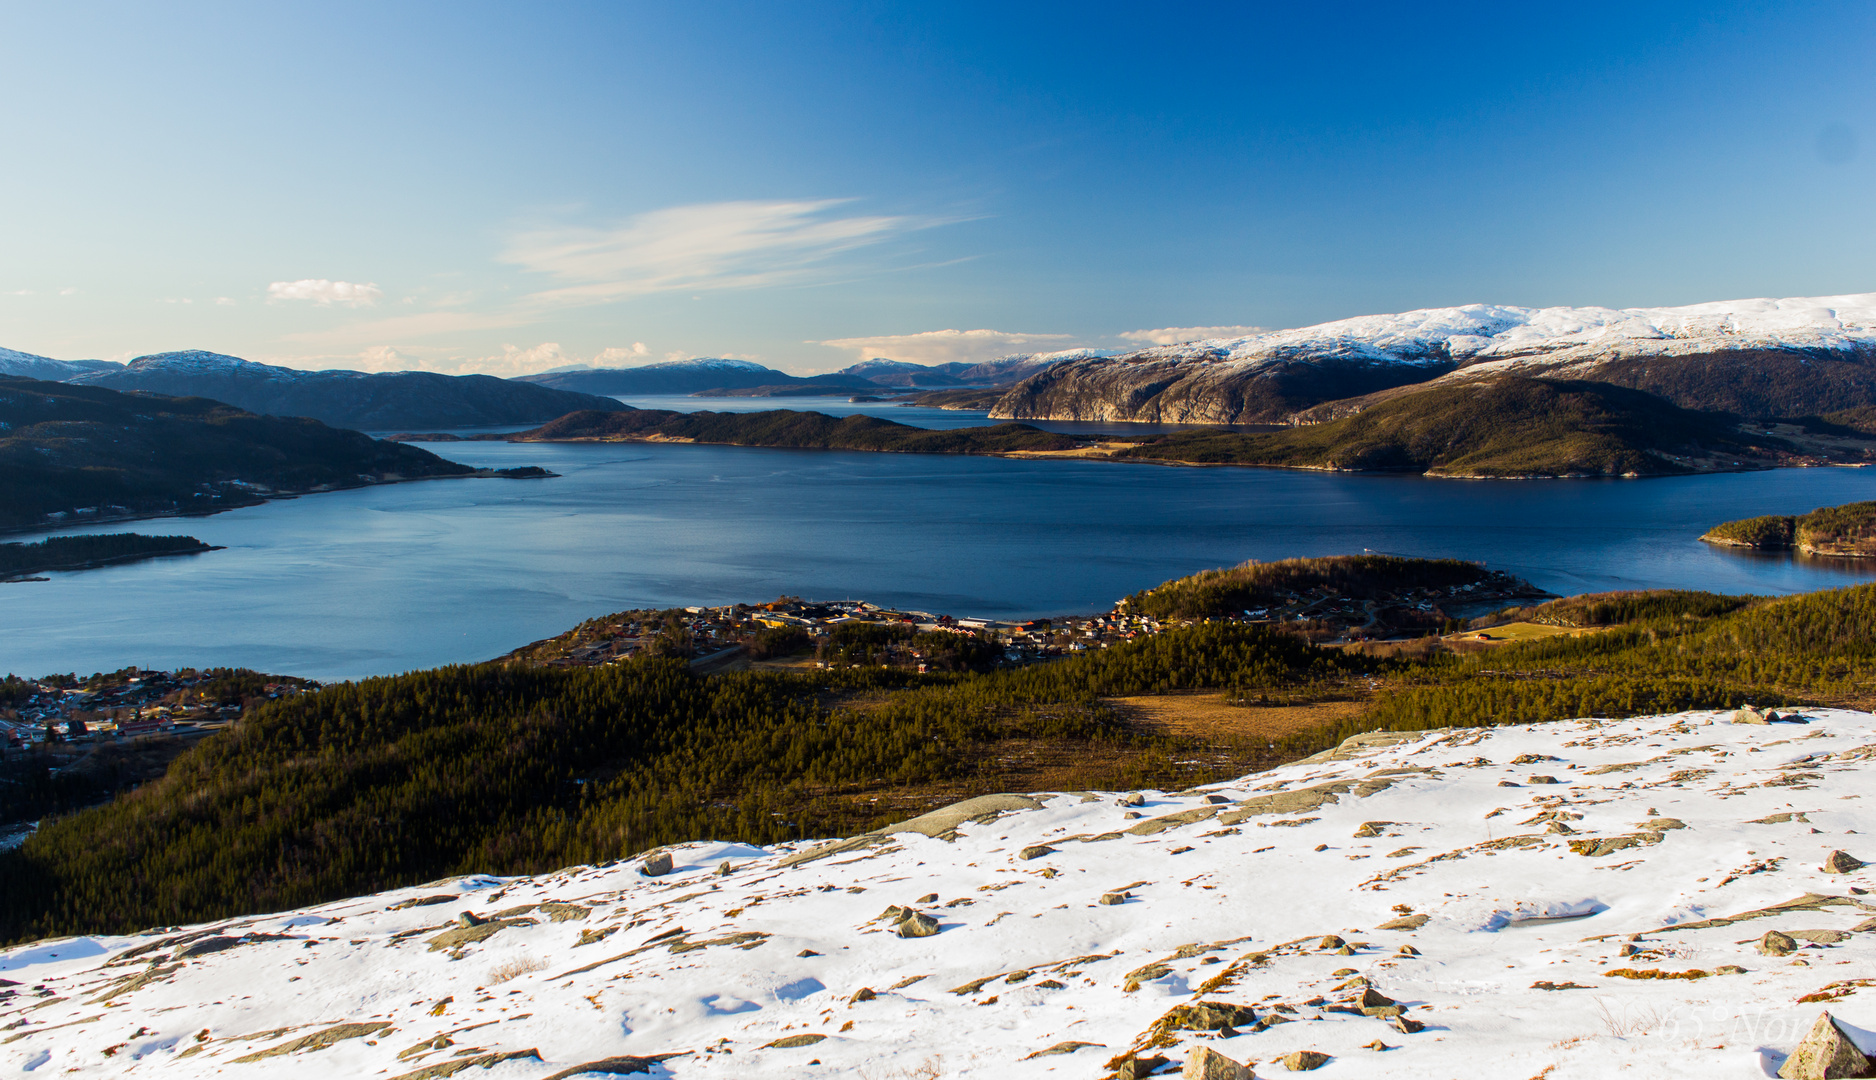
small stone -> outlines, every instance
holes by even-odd
[[[1256,1080],[1252,1070],[1209,1048],[1200,1046],[1191,1050],[1180,1075],[1183,1080]]]
[[[1747,973],[1746,969],[1737,965],[1722,965],[1715,969],[1715,973],[1719,975],[1724,975],[1743,974]]]
[[[457,917],[457,921],[459,925],[466,928],[485,924],[487,920],[478,916],[471,912],[467,911],[462,911]]]
[[[1418,956],[1421,952],[1411,945],[1401,945],[1397,951],[1398,955],[1409,956]]]
[[[1798,948],[1796,940],[1789,936],[1777,931],[1768,931],[1757,944],[1757,949],[1762,955],[1779,956],[1788,955]]]
[[[1145,801],[1143,794],[1138,792],[1134,792],[1123,796],[1117,800],[1118,804],[1125,807],[1136,807],[1143,806]]]
[[[1358,974],[1357,969],[1349,968],[1341,968],[1332,972],[1332,977],[1342,977],[1356,975]]]
[[[1115,1080],[1143,1080],[1168,1063],[1168,1059],[1160,1054],[1142,1058],[1129,1058],[1120,1064],[1115,1075]]]
[[[916,903],[923,904],[935,904],[939,899],[939,894],[934,892],[921,897]]]
[[[828,1038],[822,1034],[799,1034],[778,1039],[764,1045],[762,1049],[775,1048],[795,1048],[813,1045]]]
[[[1312,850],[1319,852],[1328,850],[1328,844],[1319,844]]]
[[[1298,1050],[1285,1055],[1280,1061],[1288,1071],[1311,1071],[1320,1068],[1331,1060],[1330,1055],[1310,1050]]]
[[[1048,980],[1043,980],[1035,984],[1034,988],[1039,989],[1061,990],[1066,988],[1064,984],[1056,980],[1050,979]]]
[[[1733,724],[1764,725],[1768,723],[1768,719],[1765,714],[1748,706],[1737,710],[1730,719]]]
[[[1366,987],[1356,1005],[1364,1015],[1375,1017],[1390,1018],[1399,1016],[1405,1010],[1396,1001],[1370,987]]]
[[[1851,873],[1866,867],[1866,863],[1840,850],[1834,850],[1825,860],[1822,869],[1824,873],[1840,874]]]
[[[1221,804],[1230,802],[1229,798],[1221,795],[1212,794],[1205,797],[1205,801],[1209,804]]]
[[[1519,788],[1524,785],[1508,780],[1502,780],[1498,782],[1497,786],[1503,788]]]
[[[1406,1034],[1418,1033],[1424,1029],[1424,1024],[1404,1015],[1399,1015],[1392,1018],[1392,1023],[1396,1030]]]
[[[1618,955],[1622,957],[1627,957],[1635,955],[1642,951],[1634,945],[1624,943],[1618,950]]]
[[[820,953],[809,949],[805,949],[796,954],[798,958],[803,958],[824,955]]]
[[[1533,785],[1554,785],[1560,783],[1555,777],[1550,775],[1536,775],[1527,778],[1527,783]]]
[[[670,853],[660,853],[647,859],[641,864],[640,873],[649,877],[656,877],[670,874],[675,867]]]
[[[1131,820],[1140,819],[1144,818],[1145,814],[1135,811],[1131,811],[1123,815],[1124,819]]]
[[[1128,898],[1128,894],[1123,892],[1109,892],[1103,894],[1098,902],[1102,905],[1112,906],[1124,904]]]
[[[1336,935],[1327,935],[1321,939],[1318,945],[1318,950],[1333,950],[1345,947],[1346,943],[1344,939]]]
[[[726,861],[719,864],[714,872],[715,876],[722,877],[726,877],[733,873],[734,868],[732,863]]]
[[[1022,848],[1018,854],[1018,858],[1022,860],[1032,860],[1056,852],[1055,848],[1045,845],[1033,845]]]
[[[939,931],[939,923],[931,917],[922,913],[913,913],[895,925],[893,933],[902,938],[914,938],[936,935]]]
[[[1355,955],[1355,950],[1349,946],[1345,945],[1340,948],[1333,950],[1333,954],[1346,956],[1351,955]]]
[[[866,987],[862,987],[853,994],[849,1000],[849,1004],[855,1004],[876,999],[878,995],[870,988]]]
[[[1367,1044],[1364,1044],[1363,1049],[1373,1050],[1378,1052],[1392,1049],[1394,1048],[1377,1039]]]
[[[1784,1080],[1834,1080],[1840,1078],[1869,1076],[1873,1063],[1854,1044],[1849,1037],[1836,1023],[1829,1012],[1825,1010],[1779,1069],[1777,1075]]]

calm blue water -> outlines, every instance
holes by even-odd
[[[101,671],[125,666],[240,665],[331,680],[489,658],[598,614],[631,607],[769,600],[784,592],[815,598],[857,597],[949,613],[1011,617],[1102,610],[1124,594],[1178,575],[1244,560],[1373,551],[1480,559],[1560,593],[1661,586],[1772,594],[1835,587],[1876,577],[1876,567],[1728,554],[1694,540],[1712,522],[1876,497],[1876,471],[1820,469],[1638,481],[1473,482],[1259,470],[667,445],[434,444],[440,454],[480,466],[542,465],[564,475],[547,481],[442,480],[319,495],[202,518],[101,526],[96,531],[187,532],[229,550],[0,586],[0,672]]]

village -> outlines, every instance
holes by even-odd
[[[1131,610],[1125,598],[1106,612],[1015,621],[956,616],[882,606],[862,600],[814,601],[786,595],[764,604],[625,611],[589,621],[564,634],[530,644],[503,657],[503,661],[562,667],[597,667],[651,654],[685,660],[702,673],[755,669],[823,670],[838,667],[885,666],[923,673],[967,667],[978,670],[1043,663],[1091,650],[1103,649],[1198,620],[1157,618]],[[1378,598],[1357,597],[1327,585],[1286,592],[1262,606],[1205,616],[1209,620],[1261,625],[1323,645],[1360,647],[1379,642],[1423,642],[1497,623],[1499,611],[1549,596],[1503,574],[1482,581],[1448,588],[1405,588]]]
[[[161,671],[132,668],[82,679],[72,675],[25,679],[10,676],[0,687],[0,747],[10,754],[41,743],[81,745],[151,736],[200,735],[221,729],[239,720],[244,710],[261,702],[318,688],[317,682],[227,669]]]

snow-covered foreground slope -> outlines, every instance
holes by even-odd
[[[825,847],[694,844],[671,850],[673,873],[645,878],[635,862],[524,878],[469,877],[282,914],[128,937],[49,941],[1,954],[0,1074],[438,1077],[485,1064],[492,1080],[631,1071],[676,1077],[1102,1077],[1113,1057],[1136,1047],[1181,1063],[1203,1046],[1271,1074],[1293,1050],[1330,1054],[1321,1077],[1442,1077],[1767,1076],[1826,1005],[1850,1026],[1876,1027],[1876,900],[1869,871],[1824,872],[1837,849],[1876,858],[1868,764],[1876,758],[1876,716],[1823,710],[1806,724],[1736,725],[1720,713],[1366,737],[1301,764],[1181,795],[996,797],[905,831]],[[901,938],[879,916],[896,904],[935,920],[936,934]],[[1770,930],[1793,936],[1795,953],[1763,956],[1753,944]],[[1178,1016],[1198,1024],[1231,1020],[1228,1031],[1178,1028]],[[1204,1000],[1245,1010],[1171,1011]]]

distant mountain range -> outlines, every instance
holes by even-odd
[[[1876,293],[1825,297],[1727,301],[1672,308],[1531,308],[1477,305],[1368,316],[1226,340],[1197,341],[1112,355],[1090,355],[1049,366],[1017,384],[990,412],[995,418],[1205,423],[1289,422],[1330,419],[1419,386],[1510,374],[1601,382],[1646,391],[1684,408],[1728,412],[1750,418],[1799,417],[1876,406]]]
[[[875,358],[829,374],[800,377],[748,361],[716,358],[701,358],[622,368],[567,369],[520,377],[517,381],[590,394],[618,395],[795,396],[875,391],[888,388],[907,390],[998,386],[1009,384],[1066,359],[1097,355],[1080,349],[1072,352],[1013,356],[976,364],[958,362],[930,365]]]
[[[259,414],[310,417],[335,427],[374,431],[410,427],[467,427],[533,423],[585,409],[614,410],[626,407],[615,400],[483,375],[451,376],[428,372],[367,373],[347,370],[306,371],[252,362],[230,356],[195,350],[139,357],[125,366],[88,370],[67,376],[63,381],[118,390],[205,397]]]

